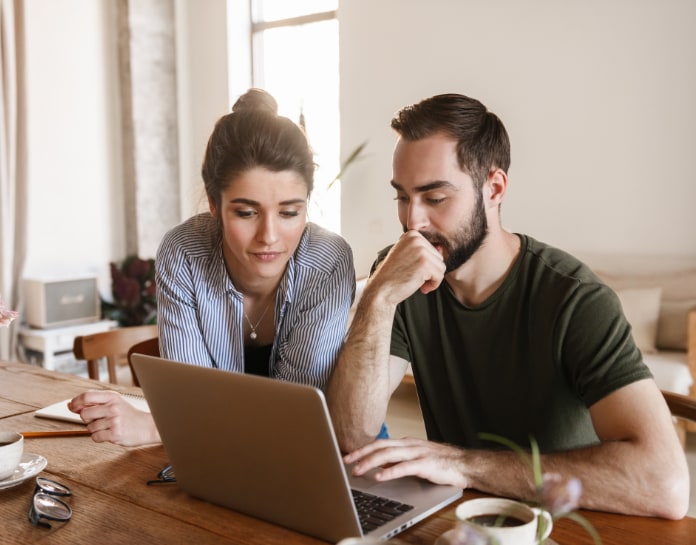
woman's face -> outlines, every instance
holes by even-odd
[[[282,277],[289,259],[296,249],[303,232],[306,222],[308,192],[304,179],[294,171],[273,172],[257,166],[237,176],[221,194],[220,209],[216,210],[214,203],[209,201],[211,213],[221,222],[223,237],[223,252],[227,269],[237,288],[242,290],[260,287],[269,282],[276,282]]]

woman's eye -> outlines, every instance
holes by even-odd
[[[255,210],[236,210],[235,212],[238,217],[243,218],[247,218],[251,217],[255,214]]]
[[[283,217],[289,218],[293,218],[299,216],[299,211],[295,210],[284,210],[279,214]]]

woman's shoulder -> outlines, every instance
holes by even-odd
[[[216,244],[219,239],[219,227],[216,220],[212,217],[210,213],[206,212],[194,216],[169,230],[164,236],[160,245],[159,253],[165,253],[171,251],[182,252],[191,256],[201,255],[202,256],[208,256]]]
[[[333,265],[337,262],[348,262],[352,265],[353,256],[351,248],[345,239],[340,235],[318,225],[313,223],[308,223],[303,234],[295,254],[295,260],[300,265],[307,265],[320,267]]]

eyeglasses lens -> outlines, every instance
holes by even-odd
[[[72,511],[69,505],[60,499],[43,493],[39,493],[34,496],[33,505],[35,512],[41,516],[54,520],[62,521],[70,519]]]
[[[73,494],[70,489],[64,485],[52,480],[40,477],[36,479],[36,490],[39,490],[44,493],[56,496],[69,496]]]
[[[49,479],[41,478],[37,478],[36,485],[29,514],[29,518],[33,525],[39,525],[44,527],[51,528],[50,524],[40,519],[45,519],[57,521],[69,521],[72,515],[72,509],[66,502],[59,498],[72,495],[71,490],[65,486]]]

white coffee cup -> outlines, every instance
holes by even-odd
[[[23,437],[20,433],[14,432],[0,432],[0,481],[6,479],[12,475],[19,464],[23,453]]]
[[[518,501],[500,498],[479,498],[466,501],[458,505],[455,511],[456,517],[461,524],[469,524],[474,525],[482,532],[493,537],[498,545],[534,545],[548,538],[552,530],[553,522],[550,514],[546,511]],[[544,530],[541,536],[537,536],[537,531],[540,519],[544,525]],[[508,519],[507,523],[503,519]],[[505,525],[511,523],[515,525]]]

